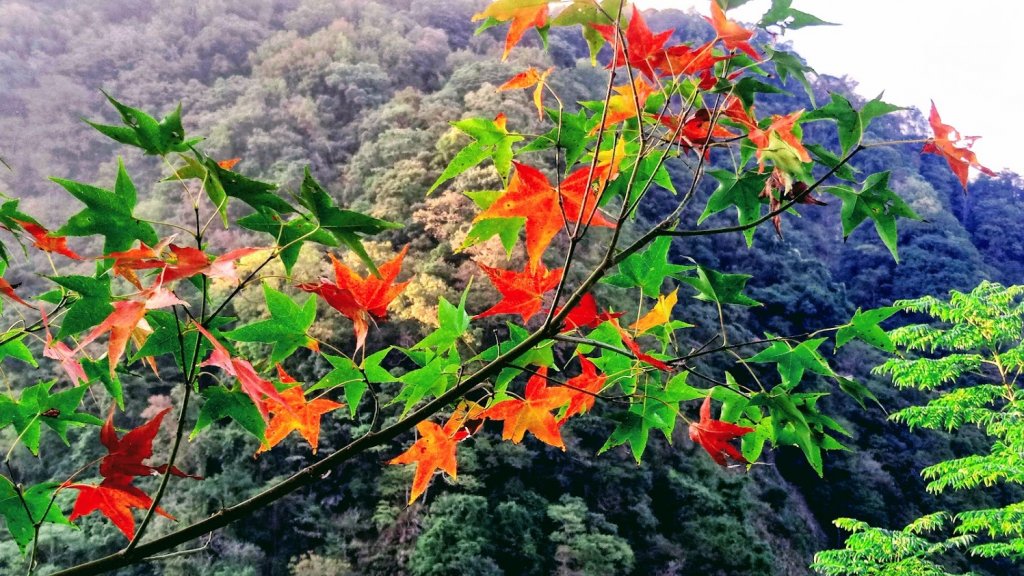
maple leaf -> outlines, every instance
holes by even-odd
[[[202,250],[192,247],[182,247],[172,244],[168,247],[174,257],[174,262],[166,264],[158,279],[157,284],[164,284],[202,274],[212,279],[222,279],[230,282],[237,283],[239,279],[235,270],[235,261],[251,254],[268,248],[243,248],[230,251],[211,260]]]
[[[219,167],[225,170],[232,170],[237,163],[242,159],[240,157],[233,158],[220,161],[216,162]]]
[[[666,296],[659,295],[658,300],[654,307],[649,312],[630,327],[638,332],[644,332],[654,327],[663,325],[669,322],[671,318],[671,313],[678,300],[677,296],[678,288]]]
[[[477,21],[489,18],[501,22],[512,20],[507,35],[502,60],[506,60],[512,48],[518,44],[526,30],[532,27],[540,28],[546,25],[548,14],[548,0],[496,0],[483,11],[474,15],[472,21]]]
[[[701,75],[715,81],[712,72],[715,64],[720,61],[729,59],[729,56],[716,56],[713,51],[713,42],[709,42],[695,48],[684,45],[672,46],[664,51],[662,59],[655,63],[660,71],[662,76]],[[701,89],[707,89],[702,84]]]
[[[530,67],[529,69],[514,76],[502,85],[498,87],[498,91],[535,87],[533,95],[534,104],[538,112],[538,117],[542,119],[544,111],[543,106],[543,92],[545,85],[547,79],[553,71],[555,67],[550,67],[541,74],[534,67]]]
[[[512,399],[499,402],[486,409],[480,414],[481,418],[504,421],[502,439],[511,439],[514,444],[521,443],[526,431],[530,432],[542,442],[565,450],[565,446],[560,434],[560,425],[551,411],[563,407],[573,399],[573,391],[563,386],[547,387],[547,368],[542,366],[527,382],[523,399]]]
[[[559,422],[560,425],[572,416],[586,412],[592,409],[596,400],[596,395],[604,388],[608,375],[598,374],[595,366],[586,356],[578,355],[582,371],[581,374],[570,379],[566,383],[566,388],[570,389],[571,395],[568,407]]]
[[[282,405],[273,400],[268,402],[269,410],[273,416],[267,425],[265,432],[266,442],[257,450],[257,454],[267,451],[278,444],[293,431],[298,431],[311,446],[313,454],[317,453],[321,416],[344,406],[344,405],[327,399],[317,398],[307,402],[300,384],[284,390],[280,394],[287,405]],[[286,383],[297,383],[278,363],[277,368],[280,382]]]
[[[700,421],[689,424],[689,435],[691,440],[705,449],[715,462],[722,466],[727,464],[727,456],[736,461],[748,463],[738,449],[729,442],[734,439],[754,431],[754,428],[741,426],[711,418],[711,395],[705,398],[700,410]]]
[[[451,476],[453,480],[457,478],[457,467],[456,452],[458,440],[444,427],[429,421],[421,421],[416,427],[420,437],[409,449],[388,462],[390,464],[417,464],[409,500],[410,505],[424,493],[435,471],[440,469]]]
[[[761,56],[751,47],[748,41],[753,37],[754,32],[746,29],[736,22],[728,19],[716,0],[711,0],[711,18],[706,18],[715,30],[717,36],[729,50],[739,49],[755,60],[760,60]]]
[[[482,264],[478,264],[502,296],[502,300],[487,310],[473,317],[477,319],[500,314],[519,314],[525,323],[541,309],[544,294],[554,289],[561,280],[563,269],[548,270],[541,263],[534,267],[527,266],[520,272],[489,267]]]
[[[573,222],[582,213],[584,222],[597,226],[615,227],[596,210],[603,186],[612,176],[615,170],[613,164],[599,164],[591,176],[589,165],[570,174],[562,184],[560,192],[554,189],[545,175],[535,168],[514,161],[515,171],[505,191],[487,208],[474,218],[474,224],[483,220],[518,218],[525,220],[526,250],[530,267],[535,267],[540,263],[542,255],[553,239],[564,227],[567,219]],[[562,196],[562,206],[559,205],[559,192]],[[624,154],[617,155],[619,162]]]
[[[958,130],[942,122],[934,102],[932,100],[929,122],[935,137],[924,145],[922,153],[933,153],[944,157],[966,192],[969,168],[974,167],[986,175],[995,176],[995,172],[980,164],[971,148],[978,137],[974,136],[963,136]]]
[[[607,100],[607,113],[602,123],[592,129],[591,135],[616,124],[632,118],[636,118],[645,105],[648,98],[656,90],[640,77],[636,77],[632,84],[613,87],[615,94]]]
[[[45,228],[37,223],[19,220],[15,220],[20,226],[34,238],[34,246],[46,252],[58,253],[71,259],[80,260],[83,258],[67,246],[67,238],[63,236],[59,236],[52,234]]]
[[[800,163],[810,162],[811,158],[798,137],[793,131],[804,110],[799,110],[784,116],[775,115],[766,129],[755,128],[749,131],[748,138],[756,146],[759,169],[763,170],[765,160],[771,160],[778,167],[788,173],[798,173],[802,170]]]
[[[500,218],[525,218],[526,250],[531,268],[538,265],[545,250],[553,239],[564,226],[564,222],[558,202],[557,192],[552,188],[546,176],[537,169],[514,161],[515,171],[504,193],[493,202],[489,207],[474,218],[474,223],[487,219]]]
[[[606,311],[599,311],[595,297],[591,294],[587,293],[580,300],[569,312],[564,319],[564,323],[563,332],[568,332],[572,330],[583,328],[595,328],[605,321],[611,320],[622,316],[622,313],[610,313]],[[557,315],[561,310],[560,308],[555,310]]]
[[[164,417],[170,410],[170,407],[161,411],[148,421],[126,433],[123,437],[118,437],[113,423],[114,410],[113,406],[100,432],[100,440],[109,453],[100,460],[99,473],[105,478],[104,483],[113,486],[128,486],[136,477],[153,475],[163,473],[167,469],[166,465],[151,466],[142,462],[152,457],[153,451],[152,444]],[[196,479],[202,479],[201,477],[188,474],[173,466],[169,469],[171,475]]]
[[[332,255],[330,255],[335,273],[335,284],[323,278],[317,283],[304,283],[297,286],[301,290],[316,293],[327,303],[352,321],[357,341],[356,350],[363,349],[371,318],[384,319],[389,305],[406,287],[410,281],[395,283],[408,248],[407,244],[393,259],[379,267],[380,278],[370,274],[366,277],[361,277]]]
[[[604,217],[598,210],[598,204],[608,181],[614,178],[617,173],[619,164],[625,155],[624,140],[619,140],[620,146],[607,153],[603,152],[598,155],[598,164],[593,170],[588,166],[578,169],[567,176],[562,182],[560,188],[565,214],[571,224],[578,220],[587,225],[614,228],[615,224]]]
[[[15,291],[15,287],[9,283],[6,279],[0,278],[0,293],[14,301],[30,308],[34,308],[33,306],[21,298]]]
[[[44,357],[56,360],[60,363],[62,368],[68,376],[73,385],[77,385],[79,381],[84,382],[90,381],[81,364],[75,357],[74,351],[65,343],[59,341],[55,343],[49,327],[48,316],[44,307],[40,308],[45,335],[45,339],[43,353]]]
[[[612,25],[591,25],[608,42],[617,46],[617,53],[607,67],[611,69],[627,65],[639,70],[649,79],[654,80],[657,75],[655,70],[665,58],[664,44],[673,34],[675,30],[669,30],[654,34],[647,25],[642,15],[634,4],[631,18],[625,32],[625,46],[616,41],[617,27]],[[625,52],[628,48],[628,58]]]
[[[163,268],[167,264],[160,258],[160,254],[174,237],[170,237],[151,248],[140,240],[139,247],[123,251],[119,251],[104,255],[108,259],[113,260],[112,269],[115,275],[122,277],[141,290],[144,289],[136,274],[136,270]]]
[[[64,487],[77,490],[79,494],[68,520],[72,521],[82,516],[98,511],[112,521],[128,540],[132,540],[134,536],[135,524],[132,509],[141,509],[148,510],[152,503],[151,498],[135,486],[114,484],[104,480],[99,486],[80,484],[71,484]],[[175,519],[161,508],[157,507],[156,512],[170,519]]]
[[[196,329],[206,337],[213,347],[212,355],[200,366],[217,366],[238,380],[242,390],[254,402],[265,422],[269,417],[269,410],[264,396],[269,398],[284,406],[290,406],[278,392],[272,383],[261,378],[248,360],[231,357],[227,349],[219,342],[203,327],[195,322]]]
[[[80,342],[73,354],[78,354],[87,345],[105,333],[110,332],[107,355],[112,378],[117,364],[124,353],[129,339],[133,339],[140,348],[152,330],[144,319],[147,310],[176,305],[187,306],[187,303],[179,299],[169,291],[158,287],[143,292],[139,295],[145,300],[126,300],[113,303],[113,311]]]
[[[676,135],[674,140],[680,143],[684,152],[695,149],[702,150],[705,157],[710,153],[709,145],[717,139],[736,138],[738,134],[731,132],[725,127],[717,123],[712,128],[710,111],[706,109],[700,109],[680,125],[679,118],[674,115],[662,115],[659,119],[661,123],[670,129],[670,134]]]

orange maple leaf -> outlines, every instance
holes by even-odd
[[[52,234],[44,227],[36,223],[27,221],[15,220],[20,226],[34,238],[34,246],[44,251],[61,254],[71,259],[80,260],[83,258],[67,246],[67,238],[62,236],[57,236]]]
[[[737,461],[747,463],[747,461],[738,449],[729,442],[734,439],[754,431],[754,428],[740,426],[711,418],[711,395],[705,398],[700,410],[700,421],[689,424],[689,435],[691,440],[705,449],[715,462],[724,467],[727,463],[727,456]]]
[[[511,439],[514,444],[521,443],[526,431],[530,432],[542,442],[565,450],[565,446],[560,434],[560,425],[551,412],[562,407],[573,399],[573,391],[565,386],[547,387],[547,367],[540,367],[537,372],[528,380],[523,399],[512,399],[499,402],[481,412],[481,418],[504,421],[502,439]]]
[[[795,125],[805,110],[799,110],[784,116],[774,115],[768,127],[764,129],[756,128],[749,131],[748,138],[757,148],[756,154],[758,159],[759,169],[763,171],[765,159],[771,159],[779,167],[785,170],[787,165],[795,161],[806,163],[811,161],[809,154],[794,131]]]
[[[566,386],[570,391],[571,395],[568,407],[565,413],[559,421],[560,425],[572,416],[586,412],[592,409],[596,400],[596,396],[604,387],[608,377],[603,374],[598,374],[595,366],[586,356],[578,355],[582,373],[566,381]]]
[[[542,263],[532,268],[528,266],[521,271],[506,270],[490,267],[477,263],[502,296],[502,300],[487,310],[473,317],[477,319],[500,314],[519,314],[525,323],[541,309],[544,295],[555,288],[561,280],[563,269],[548,270]]]
[[[389,461],[389,464],[404,464],[417,463],[409,501],[410,505],[425,492],[435,471],[442,470],[448,474],[454,481],[457,477],[457,467],[456,452],[458,440],[448,431],[444,427],[429,421],[421,421],[416,427],[420,437],[408,450]]]
[[[183,247],[171,244],[169,248],[173,256],[173,262],[166,263],[158,279],[158,284],[164,284],[202,274],[212,279],[221,279],[237,283],[238,279],[235,269],[235,261],[251,254],[268,248],[242,248],[230,251],[211,260],[207,254],[198,248],[190,247]]]
[[[684,122],[680,125],[678,116],[672,115],[663,115],[659,118],[662,124],[669,128],[671,135],[675,135],[674,141],[679,142],[684,153],[694,149],[703,150],[703,154],[706,158],[710,151],[710,145],[718,139],[737,138],[738,134],[732,132],[722,125],[716,122],[713,128],[711,122],[711,112],[706,109],[699,109]]]
[[[474,218],[474,222],[498,218],[525,218],[526,251],[530,267],[536,267],[540,262],[543,254],[554,238],[566,226],[566,219],[573,223],[582,212],[585,222],[590,219],[590,225],[615,227],[597,211],[597,205],[604,185],[614,174],[623,154],[619,154],[615,164],[599,164],[591,178],[589,166],[576,170],[561,185],[562,205],[559,205],[559,191],[554,189],[545,175],[535,168],[514,161],[515,170],[504,193]],[[590,187],[586,186],[590,176]]]
[[[483,19],[492,18],[500,22],[511,21],[509,29],[507,33],[502,60],[506,60],[512,48],[517,45],[526,31],[532,27],[542,28],[546,23],[549,11],[548,6],[549,0],[496,0],[481,12],[476,14],[471,19],[475,22]]]
[[[133,340],[140,348],[152,332],[144,318],[147,310],[156,309],[174,305],[187,306],[187,303],[179,299],[171,292],[158,286],[141,292],[138,299],[119,301],[113,303],[114,310],[81,341],[73,353],[78,354],[84,347],[104,334],[109,333],[107,357],[111,376],[113,376],[117,364],[124,353],[129,339]],[[155,363],[150,364],[155,370]]]
[[[550,67],[542,73],[539,73],[536,68],[530,67],[529,69],[514,76],[497,89],[501,91],[534,87],[533,100],[538,112],[538,117],[543,119],[543,96],[545,84],[547,79],[553,71],[555,67]]]
[[[322,278],[316,283],[304,283],[297,286],[301,290],[316,293],[328,304],[353,321],[357,343],[356,350],[363,348],[372,317],[379,319],[386,318],[387,309],[391,302],[402,292],[409,282],[394,283],[400,271],[403,259],[409,249],[407,244],[392,260],[378,267],[380,278],[369,273],[365,278],[357,274],[332,255],[330,255],[335,273],[335,283]]]
[[[623,344],[632,352],[636,359],[663,371],[671,371],[672,369],[669,365],[662,361],[657,359],[650,355],[643,352],[637,342],[619,325],[617,320],[611,320],[618,331]]]
[[[953,127],[943,123],[935,105],[932,100],[929,121],[935,137],[924,145],[922,153],[933,153],[944,157],[966,192],[969,168],[973,167],[990,176],[996,176],[995,172],[979,163],[975,153],[970,149],[979,137],[975,136],[965,136]]]
[[[711,0],[711,18],[706,18],[714,28],[718,39],[722,40],[726,48],[730,50],[738,49],[746,53],[755,60],[760,60],[761,56],[751,47],[748,41],[753,37],[754,32],[746,29],[738,23],[727,19],[725,13],[715,0]]]
[[[343,404],[322,398],[316,398],[307,402],[300,384],[279,392],[286,404],[282,405],[274,400],[268,400],[268,410],[273,415],[265,430],[266,443],[260,446],[256,453],[268,451],[279,443],[293,431],[297,430],[310,445],[314,454],[317,453],[321,416],[344,406]],[[281,383],[296,383],[279,364],[277,368]]]

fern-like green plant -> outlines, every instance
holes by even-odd
[[[1019,387],[1024,364],[1024,286],[1007,287],[985,281],[969,293],[951,291],[948,301],[930,296],[895,303],[904,311],[930,317],[931,321],[897,328],[888,333],[899,355],[876,367],[875,373],[888,375],[898,388],[914,388],[930,395],[927,404],[911,406],[892,414],[891,418],[910,427],[952,431],[968,425],[978,427],[991,442],[986,452],[940,462],[921,470],[929,492],[938,493],[1004,484],[1024,485],[1024,392]],[[852,532],[843,549],[824,551],[816,555],[813,569],[826,576],[851,576],[950,575],[938,557],[957,547],[979,557],[1024,560],[1024,501],[998,508],[931,514],[917,520],[901,530],[887,530],[846,518],[835,521],[837,527]],[[952,538],[940,539],[933,534],[952,529]]]

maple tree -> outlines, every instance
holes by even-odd
[[[85,207],[53,232],[9,202],[0,207],[0,226],[44,253],[96,262],[93,275],[49,275],[53,289],[29,298],[0,277],[0,293],[41,319],[16,325],[0,337],[8,357],[36,363],[24,338],[43,329],[43,357],[57,362],[69,382],[42,382],[0,399],[0,428],[13,426],[18,444],[37,457],[43,424],[66,441],[71,428],[100,427],[99,484],[76,482],[90,466],[48,483],[23,488],[11,472],[0,479],[6,524],[34,570],[41,525],[61,525],[98,510],[129,540],[124,550],[67,569],[63,574],[90,574],[131,565],[223,526],[313,482],[355,455],[383,446],[393,454],[414,428],[419,438],[387,462],[414,465],[409,504],[424,498],[437,470],[456,480],[458,444],[500,421],[503,440],[569,449],[567,424],[588,413],[615,426],[600,453],[626,444],[639,463],[654,430],[671,442],[677,421],[689,421],[689,438],[719,465],[740,470],[780,446],[797,446],[816,473],[823,474],[823,451],[840,450],[844,428],[816,403],[832,385],[862,404],[871,392],[838,371],[819,348],[831,338],[835,352],[853,341],[892,351],[882,324],[894,310],[857,311],[848,323],[807,334],[733,342],[724,322],[728,309],[760,305],[744,293],[748,277],[672,256],[673,238],[741,233],[751,246],[756,228],[770,222],[780,236],[784,218],[801,210],[825,210],[824,195],[837,197],[844,238],[869,219],[895,259],[898,219],[921,219],[891,186],[888,171],[860,177],[850,168],[862,151],[895,143],[864,141],[869,122],[900,109],[877,98],[858,106],[837,92],[821,107],[759,117],[758,106],[776,90],[761,80],[773,72],[807,81],[791,55],[772,46],[756,49],[757,32],[727,17],[727,2],[710,1],[710,43],[673,42],[674,30],[652,31],[640,10],[621,0],[495,0],[474,17],[486,27],[508,25],[503,61],[532,28],[545,40],[550,27],[579,27],[593,55],[608,71],[602,98],[570,109],[555,90],[558,69],[515,71],[499,90],[533,89],[530,103],[553,127],[545,134],[526,134],[506,114],[455,121],[454,130],[471,140],[450,158],[428,195],[482,164],[501,189],[467,191],[478,210],[467,219],[464,251],[497,237],[509,261],[500,265],[467,251],[501,297],[473,316],[467,310],[467,294],[492,294],[468,284],[458,305],[439,299],[435,329],[418,342],[382,344],[370,338],[370,325],[383,322],[420,271],[402,267],[410,245],[397,249],[386,241],[399,224],[342,207],[307,169],[294,195],[235,170],[240,159],[214,160],[183,129],[180,107],[160,120],[106,95],[123,125],[88,123],[106,137],[160,159],[194,216],[194,225],[148,221],[138,216],[139,192],[120,159],[112,190],[56,177],[52,180]],[[161,505],[173,476],[200,479],[176,467],[186,427],[193,426],[190,438],[221,425],[238,426],[253,436],[255,453],[273,450],[297,430],[316,458],[266,490],[204,519],[145,541],[154,516],[172,517]],[[174,432],[163,447],[153,444],[168,407],[119,438],[112,422],[133,389],[121,385],[139,361],[179,390]],[[970,167],[988,173],[969,148],[973,140],[942,122],[933,105],[924,151],[942,155],[965,188]],[[365,433],[324,456],[316,455],[324,419],[350,419],[366,414],[372,422]],[[691,303],[679,306],[681,295],[712,309],[720,321],[715,338],[702,344],[686,338]],[[354,344],[315,331],[320,300],[353,324]],[[261,284],[269,318],[237,318],[230,314],[237,299]],[[761,27],[821,24],[816,18],[777,1]],[[211,246],[216,223],[246,229],[263,240],[246,247]],[[333,282],[299,266],[301,250],[322,251],[334,271]],[[284,366],[302,360],[329,369],[311,386],[289,377]],[[833,123],[837,141],[824,144],[804,142],[804,124]],[[86,391],[101,395],[113,405],[105,422],[88,411]],[[695,362],[716,353],[731,364],[710,377],[695,369]],[[378,265],[364,241],[375,235],[393,256]],[[704,220],[735,208],[739,224],[709,228]],[[656,195],[673,198],[670,211],[643,212]],[[367,269],[364,276],[342,261],[344,248]],[[489,331],[496,343],[485,350],[471,328]],[[158,475],[156,490],[147,493],[135,481]],[[61,493],[79,493],[67,518]],[[75,237],[102,237],[101,243],[68,245]],[[105,352],[95,359],[89,353],[105,337]],[[718,186],[709,196],[702,186],[708,175]],[[777,375],[756,372],[759,364],[775,365]],[[721,404],[719,419],[711,418],[713,401]]]

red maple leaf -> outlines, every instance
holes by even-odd
[[[167,264],[160,258],[160,254],[172,238],[168,238],[153,248],[140,241],[140,247],[124,251],[112,252],[104,257],[113,260],[112,269],[115,275],[123,277],[139,289],[144,289],[135,272],[138,270],[164,268]]]
[[[747,463],[747,461],[738,449],[729,442],[754,431],[754,428],[741,426],[711,418],[711,395],[705,398],[700,410],[700,421],[689,424],[689,435],[691,440],[705,449],[715,462],[724,467],[727,463],[727,456],[736,461]]]
[[[726,15],[716,0],[711,0],[711,18],[706,18],[715,30],[717,38],[721,40],[727,49],[731,50],[738,49],[746,53],[755,60],[760,60],[761,56],[751,47],[748,41],[753,37],[754,32],[746,29],[736,22],[727,19]]]
[[[15,291],[15,286],[12,286],[6,279],[0,278],[0,293],[14,301],[30,308],[34,308],[33,306],[21,298]]]
[[[739,136],[716,122],[713,128],[711,122],[711,112],[706,109],[699,109],[684,122],[680,125],[678,116],[672,115],[663,115],[659,118],[662,124],[670,129],[670,133],[675,135],[674,140],[680,143],[684,152],[694,149],[703,150],[706,158],[710,147],[705,148],[706,144],[714,143],[718,139],[724,139],[735,138]]]
[[[257,450],[257,454],[268,450],[277,445],[293,431],[297,431],[310,445],[314,454],[317,453],[321,416],[344,406],[343,404],[322,398],[316,398],[307,402],[300,384],[279,392],[286,404],[282,405],[274,400],[268,400],[268,408],[272,417],[266,428],[265,434],[266,442]],[[287,374],[279,364],[277,367],[279,379],[282,383],[297,383],[294,379]]]
[[[632,352],[636,359],[663,371],[672,371],[672,367],[648,354],[644,353],[640,348],[638,343],[619,325],[617,320],[613,320],[614,325],[618,330],[623,344]]]
[[[152,504],[151,498],[135,486],[127,485],[119,485],[104,481],[98,486],[79,484],[71,484],[63,487],[79,490],[79,494],[68,520],[73,521],[79,517],[98,511],[112,521],[129,541],[134,537],[135,524],[132,509],[148,509]],[[175,518],[158,506],[155,512],[172,520]]]
[[[210,356],[201,366],[217,366],[238,380],[242,390],[254,403],[265,421],[269,418],[269,409],[264,397],[269,398],[286,407],[290,406],[270,382],[261,378],[248,360],[232,357],[226,348],[219,342],[203,327],[195,322],[196,328],[203,334],[212,345],[213,349]]]
[[[694,48],[684,45],[673,46],[665,50],[663,58],[655,64],[663,76],[698,75],[706,76],[714,81],[712,73],[715,63],[731,58],[727,56],[715,56],[713,49],[714,42],[709,42]],[[701,85],[702,90],[711,88]]]
[[[144,424],[129,431],[122,437],[118,437],[113,423],[114,411],[112,407],[106,422],[100,432],[100,440],[109,453],[101,459],[99,470],[101,475],[105,478],[104,482],[115,486],[127,486],[137,477],[163,473],[166,469],[166,465],[154,466],[142,463],[153,455],[152,443],[169,408],[164,409]],[[172,475],[197,479],[202,478],[190,475],[173,466],[169,469]]]
[[[481,418],[504,421],[502,439],[511,439],[514,444],[521,443],[526,431],[530,432],[542,442],[565,450],[565,446],[560,434],[560,424],[551,412],[562,407],[572,400],[574,391],[563,386],[547,387],[547,367],[540,367],[537,372],[528,380],[523,399],[511,399],[499,402],[480,413]]]
[[[82,257],[70,249],[67,245],[67,237],[53,235],[44,227],[36,223],[27,221],[15,220],[20,226],[34,238],[34,246],[44,251],[49,252],[57,253],[76,260],[81,260]]]
[[[40,307],[41,316],[45,334],[45,339],[43,353],[44,357],[56,360],[60,363],[62,368],[68,376],[74,386],[81,382],[88,382],[89,380],[79,360],[76,359],[74,351],[65,343],[59,341],[55,343],[51,332],[49,328],[48,317],[47,313],[44,307]]]
[[[519,42],[526,31],[532,27],[542,28],[547,22],[548,10],[548,0],[522,0],[513,3],[499,1],[491,4],[483,11],[474,15],[472,21],[478,21],[483,19],[492,18],[500,22],[511,21],[507,35],[502,60],[506,60],[512,48]]]
[[[603,322],[617,318],[623,315],[622,313],[610,313],[606,311],[599,311],[596,299],[592,294],[587,293],[580,300],[569,312],[564,319],[563,332],[568,332],[576,329],[587,328],[592,329],[597,327]],[[556,314],[560,312],[560,308],[556,310]]]
[[[378,267],[380,278],[370,274],[363,278],[330,254],[335,274],[335,284],[323,278],[317,283],[306,283],[296,286],[302,290],[318,294],[322,299],[353,322],[357,343],[356,350],[363,348],[368,331],[371,316],[380,319],[386,318],[387,309],[391,302],[402,292],[409,282],[395,283],[408,248],[407,244],[394,259]]]
[[[235,261],[246,256],[268,248],[246,248],[236,249],[210,260],[207,254],[197,248],[191,247],[183,247],[171,244],[169,248],[173,256],[173,261],[166,263],[156,283],[164,284],[202,274],[212,279],[222,279],[232,282],[237,282],[238,278],[235,269]]]
[[[647,78],[654,80],[656,76],[655,68],[666,58],[664,44],[672,35],[675,31],[669,30],[654,34],[647,25],[642,15],[634,4],[633,12],[625,32],[625,46],[616,39],[617,27],[610,25],[592,25],[604,38],[610,44],[617,47],[617,53],[608,66],[609,69],[628,65],[641,71]]]
[[[965,136],[953,127],[943,123],[935,105],[932,100],[929,121],[935,137],[925,144],[922,152],[937,154],[945,158],[948,164],[961,183],[966,192],[969,168],[973,167],[990,176],[996,176],[995,172],[979,163],[975,153],[970,149],[979,137],[975,136]]]
[[[488,267],[482,264],[478,264],[502,296],[502,300],[487,310],[473,317],[477,319],[500,314],[519,314],[525,324],[534,315],[541,310],[544,294],[554,289],[562,278],[562,269],[549,270],[539,263],[536,267],[526,266],[522,272]]]
[[[578,355],[582,371],[581,374],[570,379],[566,383],[566,387],[570,390],[571,394],[568,407],[563,417],[559,420],[559,424],[563,423],[572,416],[586,412],[592,409],[596,400],[596,396],[604,387],[608,377],[602,374],[598,374],[595,366],[586,356]]]

